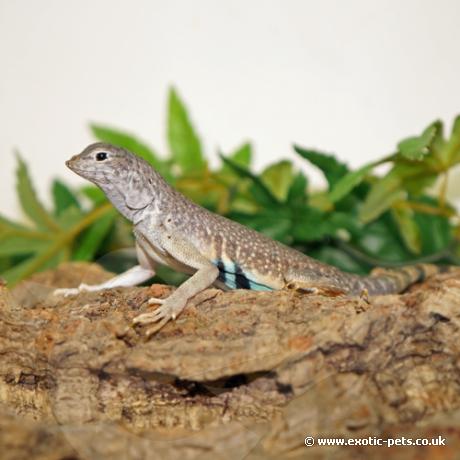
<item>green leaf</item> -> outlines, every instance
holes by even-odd
[[[399,142],[397,147],[400,154],[407,159],[413,161],[419,161],[430,152],[430,147],[437,133],[441,128],[441,121],[436,121],[426,128],[420,136],[411,137],[407,138],[400,142]]]
[[[1,273],[1,277],[5,278],[11,287],[19,281],[28,277],[32,274],[38,271],[55,266],[64,259],[64,252],[62,247],[51,242],[48,245],[44,246],[42,250],[37,252],[32,256],[16,264],[9,269]]]
[[[58,226],[52,217],[46,210],[38,198],[30,177],[25,163],[18,153],[17,155],[18,167],[16,172],[17,174],[17,192],[23,210],[28,217],[40,228],[47,228],[51,230],[55,230],[59,228]]]
[[[15,229],[18,230],[29,230],[24,226],[14,222],[5,217],[1,215],[0,216],[0,231]]]
[[[452,125],[451,136],[452,137],[456,137],[460,136],[460,115],[457,115],[454,120]]]
[[[354,237],[358,237],[362,234],[363,230],[363,225],[356,217],[353,213],[347,212],[333,211],[326,214],[329,225],[334,229],[334,233],[331,233],[331,236],[337,236],[338,231],[344,230]]]
[[[309,252],[308,255],[327,264],[335,266],[344,271],[356,273],[363,275],[367,273],[367,266],[364,264],[359,262],[344,251],[334,247],[326,246],[322,246]]]
[[[416,212],[414,215],[414,219],[417,225],[420,229],[421,237],[421,245],[423,254],[428,255],[439,252],[445,249],[451,244],[453,237],[453,229],[449,222],[449,218],[444,216],[428,214],[429,213]],[[423,196],[414,201],[436,208],[439,204],[436,198],[425,196]]]
[[[302,172],[298,172],[294,178],[292,182],[288,191],[286,202],[289,206],[299,206],[305,205],[308,199],[307,188],[308,182],[306,176]]]
[[[22,261],[18,261],[18,253],[11,257],[17,265],[13,266],[3,274],[8,281],[13,284],[20,280],[29,276],[35,272],[48,268],[53,267],[62,261],[68,259],[70,247],[77,236],[81,234],[84,230],[94,223],[103,221],[103,217],[110,212],[116,212],[107,204],[104,205],[91,211],[83,216],[80,213],[75,207],[70,207],[63,211],[59,218],[59,223],[62,219],[62,227],[58,226],[57,230],[49,232],[39,232],[32,230],[17,230],[16,236],[24,236],[29,239],[48,239],[48,241],[35,251],[32,256]],[[94,234],[94,240],[97,241],[97,234]]]
[[[326,213],[311,207],[305,206],[294,209],[292,215],[293,226],[292,230],[292,234],[295,240],[305,242],[320,241],[326,237],[338,237],[340,232],[346,231],[350,234],[358,235],[361,231],[361,227],[353,216],[339,212],[332,212]]]
[[[198,177],[196,175],[184,176],[178,178],[175,184],[175,188],[193,201],[213,211],[218,211],[218,213],[225,213],[228,209],[229,190],[225,183],[221,172],[220,173],[208,174]]]
[[[359,185],[370,172],[378,163],[373,163],[366,165],[357,170],[348,173],[336,182],[329,194],[329,198],[332,203],[338,202],[354,189],[358,185]]]
[[[70,207],[74,207],[79,210],[81,210],[80,205],[76,197],[73,193],[65,184],[58,180],[54,180],[52,186],[52,194],[54,203],[55,215],[57,216],[61,215],[63,211]]]
[[[264,209],[255,214],[231,213],[229,217],[264,234],[273,239],[289,244],[291,241],[290,235],[291,221],[288,210],[284,209]]]
[[[375,188],[372,188],[366,200],[360,210],[359,215],[359,219],[364,223],[368,223],[377,218],[391,207],[396,201],[403,200],[406,198],[407,194],[404,190],[399,189],[385,188],[384,179],[376,184]]]
[[[155,268],[156,275],[152,281],[154,283],[158,283],[170,285],[175,286],[179,286],[187,279],[187,275],[176,271],[166,266],[159,266]]]
[[[444,137],[444,126],[442,122],[439,122],[438,128],[433,139],[430,147],[433,153],[433,157],[437,160],[443,162],[442,155],[445,150],[446,141]]]
[[[391,211],[396,223],[399,230],[400,235],[406,246],[412,253],[416,254],[420,254],[421,250],[421,239],[420,230],[414,219],[414,213],[411,209],[403,208],[393,208]]]
[[[439,175],[434,173],[430,173],[425,167],[424,171],[417,175],[416,175],[414,170],[414,177],[408,177],[403,181],[404,189],[408,191],[411,194],[418,195],[422,193],[422,192],[435,184],[439,177]]]
[[[245,143],[239,147],[234,151],[230,154],[227,157],[237,165],[247,170],[249,169],[251,163],[252,157],[252,149],[251,144]],[[224,163],[221,167],[219,171],[214,172],[213,175],[217,181],[219,181],[228,188],[233,188],[234,186],[238,186],[239,176],[231,167]]]
[[[30,237],[24,236],[18,236],[11,232],[12,233],[2,234],[0,240],[0,257],[24,255],[31,254],[42,250],[51,243],[45,239],[34,239]]]
[[[309,207],[305,207],[302,209],[298,209],[293,216],[293,221],[292,234],[295,240],[307,242],[320,240],[326,236],[330,236],[334,234],[336,229],[334,227],[328,220],[328,216],[324,213],[314,208]]]
[[[107,235],[111,229],[116,216],[115,210],[111,210],[105,214],[97,221],[90,226],[83,234],[76,249],[73,254],[72,259],[75,260],[81,260],[85,261],[92,260],[103,240]]]
[[[343,177],[349,172],[347,165],[337,160],[333,155],[329,155],[312,149],[306,149],[295,145],[294,148],[297,153],[322,171],[329,185],[330,189]]]
[[[420,162],[412,164],[406,160],[402,161],[397,161],[394,166],[386,176],[374,182],[360,210],[359,215],[362,222],[369,222],[377,217],[387,210],[397,201],[406,198],[408,192],[415,194],[420,194],[426,186],[432,184],[435,177],[431,171],[431,169],[426,167],[425,162]]]
[[[108,200],[107,199],[103,191],[97,187],[89,185],[88,186],[84,186],[80,188],[80,192],[84,194],[85,196],[91,200],[94,205],[98,206],[104,202]]]
[[[283,160],[267,167],[260,175],[262,181],[272,193],[279,201],[284,201],[287,197],[291,185],[294,178],[292,162],[285,160]]]
[[[85,217],[81,210],[77,209],[78,208],[72,206],[67,208],[61,212],[61,214],[57,217],[57,221],[60,225],[61,229],[65,231],[77,225]]]
[[[251,164],[252,158],[252,147],[250,143],[245,143],[238,148],[229,156],[231,160],[242,167],[249,168]]]
[[[36,260],[40,257],[37,254],[37,256],[29,258],[19,263],[15,264],[7,270],[2,272],[1,275],[7,282],[10,287],[22,279],[29,274],[31,270],[35,271]]]
[[[125,149],[139,156],[148,162],[157,169],[161,169],[162,163],[157,154],[150,146],[133,135],[129,133],[116,129],[94,123],[90,123],[90,128],[93,134],[98,140],[112,144]]]
[[[452,128],[450,137],[445,144],[442,152],[442,156],[441,160],[445,166],[450,167],[456,164],[460,163],[460,114],[454,120]]]
[[[267,187],[258,176],[255,175],[246,168],[241,166],[237,163],[221,154],[219,154],[223,162],[227,165],[237,174],[242,178],[246,178],[251,180],[250,192],[254,197],[257,202],[261,205],[267,207],[273,206],[279,204],[278,200]]]
[[[168,126],[167,133],[170,150],[174,160],[180,167],[183,173],[196,172],[202,172],[206,167],[206,162],[203,156],[200,140],[191,123],[184,104],[175,90],[172,87],[169,92],[168,115]]]
[[[363,230],[362,234],[358,237],[351,240],[351,244],[353,244],[370,256],[383,262],[402,262],[411,258],[411,254],[406,248],[400,236],[397,226],[391,217],[388,213],[383,215],[378,219],[366,225]]]

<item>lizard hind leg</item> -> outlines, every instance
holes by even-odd
[[[304,293],[309,294],[317,294],[319,290],[315,287],[302,282],[296,281],[291,281],[286,284],[286,289]]]
[[[83,283],[76,288],[63,288],[57,289],[52,293],[57,296],[62,295],[65,297],[77,295],[82,292],[95,292],[113,288],[124,287],[131,287],[146,281],[154,276],[155,272],[153,268],[145,268],[140,265],[136,265],[125,272],[114,277],[105,282],[95,285],[90,285]]]
[[[292,280],[286,283],[286,288],[288,289],[307,294],[315,294],[324,295],[332,297],[338,296],[346,294],[345,290],[339,287],[332,284],[327,284],[323,282],[308,281],[300,280]]]

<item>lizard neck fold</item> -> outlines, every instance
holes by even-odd
[[[171,210],[171,203],[177,203],[185,199],[165,181],[159,173],[151,168],[151,166],[143,160],[136,158],[136,161],[127,168],[117,172],[116,179],[108,182],[97,184],[105,193],[108,198],[121,214],[136,225],[144,219],[146,215],[150,215],[155,214],[159,215],[164,214]]]

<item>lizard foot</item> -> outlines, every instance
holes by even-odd
[[[53,295],[58,296],[62,296],[67,297],[77,295],[82,292],[91,290],[89,288],[90,286],[86,284],[82,283],[76,288],[60,288],[53,291]]]
[[[327,284],[315,283],[294,280],[287,283],[286,288],[292,290],[302,293],[306,294],[321,295],[329,296],[333,297],[346,294],[344,290],[336,286]]]
[[[185,306],[180,303],[174,302],[168,302],[169,298],[165,299],[161,299],[151,298],[148,303],[161,303],[161,306],[154,311],[136,316],[133,320],[133,324],[139,324],[144,325],[153,323],[157,323],[146,331],[146,335],[149,336],[161,329],[170,319],[175,320]]]

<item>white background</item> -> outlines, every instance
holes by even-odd
[[[442,118],[449,128],[454,115],[460,112],[460,2],[455,0],[283,0],[183,0],[135,0],[125,1],[103,0],[0,0],[0,212],[14,217],[20,215],[14,191],[14,147],[18,148],[27,161],[41,197],[48,199],[50,178],[58,176],[73,184],[83,181],[65,168],[64,161],[92,140],[86,125],[92,120],[134,131],[161,151],[165,151],[165,105],[168,85],[174,84],[187,103],[207,149],[214,157],[216,146],[228,151],[246,139],[254,140],[258,167],[282,157],[295,158],[290,145],[294,142],[336,153],[354,166],[391,152],[399,138],[420,132],[434,118]]]

